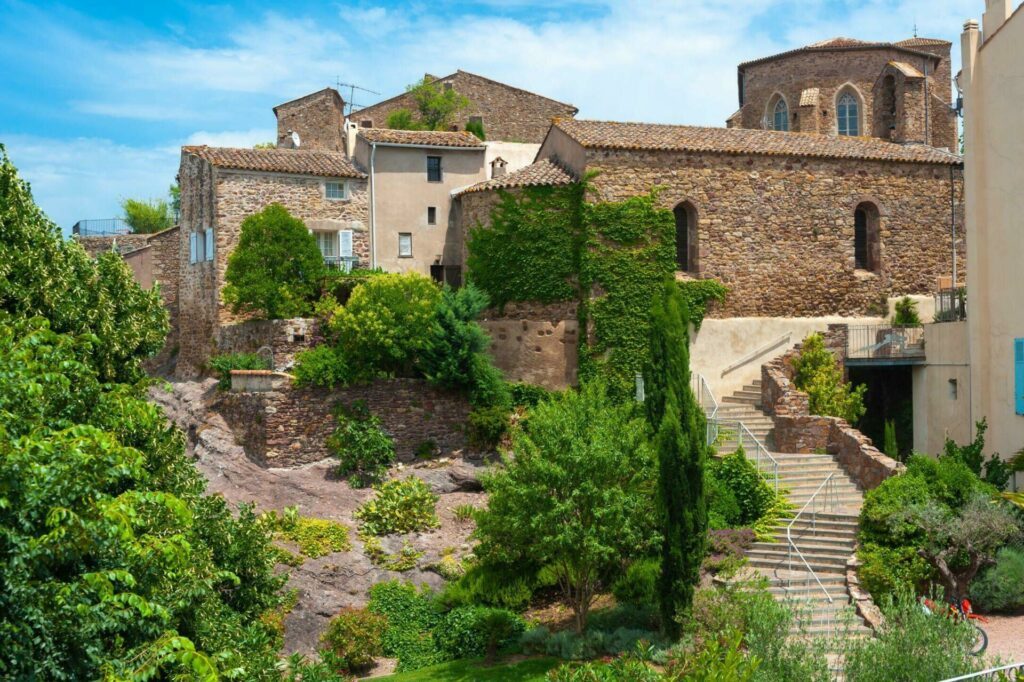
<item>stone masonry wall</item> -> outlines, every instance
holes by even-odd
[[[437,389],[418,379],[391,379],[332,391],[321,389],[295,389],[283,381],[274,391],[263,393],[221,393],[212,408],[223,416],[250,458],[266,467],[293,467],[321,460],[331,455],[324,443],[336,427],[334,409],[338,403],[349,405],[356,400],[365,400],[371,413],[381,418],[383,430],[394,439],[397,458],[404,462],[414,461],[417,449],[425,442],[433,441],[444,456],[451,456],[465,447],[464,425],[472,408],[463,396]]]
[[[800,53],[744,68],[744,100],[740,128],[760,128],[769,102],[775,93],[782,93],[788,104],[790,115],[790,130],[836,134],[836,95],[843,86],[852,84],[861,97],[862,110],[861,135],[876,136],[874,99],[876,95],[876,84],[889,61],[905,62],[924,73],[926,59],[901,51],[881,48],[869,50]],[[954,115],[949,106],[952,102],[952,78],[948,45],[935,45],[929,50],[943,59],[933,74],[929,63],[929,92],[934,101],[930,101],[928,114],[930,135],[926,141],[935,147],[958,148]],[[799,107],[801,91],[808,88],[820,88],[818,107]],[[907,118],[920,121],[919,128],[924,129],[924,102],[921,98],[916,106],[905,111]]]
[[[579,330],[576,303],[568,303],[546,305],[527,303],[507,304],[503,311],[486,311],[479,322],[491,337],[490,353],[496,365],[504,374],[507,380],[535,384],[553,390],[562,390],[577,383]]]
[[[153,372],[164,373],[169,367],[169,363],[175,359],[180,347],[179,332],[179,316],[180,312],[179,301],[180,275],[179,255],[180,241],[180,228],[174,227],[149,236],[150,255],[153,281],[160,285],[160,292],[169,314],[170,327],[163,349],[155,356],[147,361],[147,368]]]
[[[151,235],[147,234],[128,234],[113,236],[75,236],[74,238],[85,250],[90,257],[94,258],[101,253],[108,251],[115,247],[122,253],[126,253],[144,247],[148,242]]]
[[[344,152],[343,115],[343,104],[333,91],[325,90],[294,102],[283,104],[276,108],[277,126],[277,147],[292,147],[290,131],[294,131],[299,134],[301,148]]]
[[[460,71],[449,80],[456,91],[469,99],[471,104],[456,117],[455,126],[461,131],[472,116],[481,116],[487,140],[513,142],[542,143],[554,117],[571,118],[575,115],[575,108],[539,95],[478,76]],[[365,120],[371,122],[371,127],[384,128],[388,115],[401,108],[416,112],[416,106],[410,95],[404,94],[350,114],[351,119],[361,126]]]
[[[214,260],[190,263],[190,234],[214,224],[217,200],[214,190],[214,171],[211,165],[195,156],[183,153],[178,176],[181,189],[181,208],[178,252],[179,278],[179,350],[175,372],[180,378],[194,378],[200,374],[207,359],[213,353],[218,310],[217,273]]]
[[[888,297],[907,294],[928,294],[934,291],[937,278],[949,272],[950,167],[941,165],[859,161],[776,156],[618,150],[587,150],[587,168],[599,171],[593,182],[599,199],[617,201],[649,192],[654,186],[660,186],[659,203],[669,209],[686,200],[696,208],[701,277],[718,279],[731,289],[727,301],[710,313],[715,317],[807,317],[833,315],[858,316],[880,312]],[[864,201],[876,205],[880,213],[881,269],[876,273],[854,268],[854,219],[856,207]],[[958,173],[953,182],[957,204],[962,206],[962,182]],[[963,224],[957,224],[958,235],[964,236]]]
[[[217,341],[217,353],[255,353],[263,348],[269,348],[273,355],[274,370],[283,371],[290,369],[298,352],[311,348],[324,341],[319,328],[319,322],[314,318],[297,318],[284,320],[265,320],[251,321],[220,327]]]
[[[762,366],[762,405],[764,410],[774,417],[774,438],[776,451],[788,453],[811,453],[824,450],[835,456],[837,461],[855,483],[864,490],[872,490],[887,478],[902,472],[905,467],[876,449],[870,439],[841,419],[810,414],[807,394],[798,390],[793,383],[794,372],[792,362],[802,349],[801,343],[788,352]],[[826,346],[842,362],[842,354],[836,351],[845,347],[846,325],[830,325],[829,330],[824,336]]]

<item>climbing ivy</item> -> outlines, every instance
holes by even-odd
[[[657,205],[657,190],[619,202],[593,202],[589,177],[578,183],[556,187],[527,187],[516,193],[500,192],[498,205],[492,210],[490,226],[478,225],[470,230],[468,242],[468,271],[470,281],[486,291],[496,306],[519,300],[546,303],[575,300],[578,304],[578,318],[581,331],[579,345],[579,372],[581,379],[602,375],[607,379],[611,393],[621,398],[631,394],[635,373],[641,370],[648,353],[649,313],[653,297],[666,278],[672,278],[675,268],[675,224],[672,212]],[[680,282],[680,289],[691,311],[690,323],[699,328],[710,300],[723,300],[728,290],[716,280]]]

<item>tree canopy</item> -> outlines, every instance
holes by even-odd
[[[406,90],[417,106],[415,112],[403,108],[392,112],[387,118],[386,126],[392,129],[415,130],[448,130],[453,124],[457,115],[469,105],[469,100],[452,88],[445,88],[439,85],[435,78],[425,77],[420,81],[410,86]]]

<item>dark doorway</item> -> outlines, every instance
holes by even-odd
[[[884,451],[886,421],[891,422],[894,428],[899,459],[904,460],[912,452],[914,439],[913,426],[913,405],[912,366],[888,366],[884,367],[848,367],[850,382],[855,385],[866,384],[865,404],[866,412],[857,425],[860,431],[871,438],[877,448]]]
[[[858,208],[855,213],[855,241],[854,245],[855,257],[855,267],[858,269],[868,269],[868,239],[867,234],[868,224],[868,219],[866,211],[862,208]]]

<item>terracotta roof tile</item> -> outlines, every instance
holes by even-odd
[[[820,88],[815,87],[802,90],[799,102],[799,106],[817,106],[820,98]]]
[[[316,150],[290,149],[282,148],[260,149],[211,147],[203,146],[182,146],[183,152],[192,154],[207,161],[216,167],[243,170],[300,174],[327,177],[342,177],[365,178],[366,174],[360,171],[344,153]]]
[[[915,38],[912,38],[896,42],[896,45],[904,47],[916,47],[942,45],[951,45],[951,42],[941,39],[913,37]]]
[[[528,166],[502,176],[473,185],[458,192],[456,196],[477,192],[520,187],[550,185],[565,185],[576,181],[576,178],[556,161],[551,159],[543,159]]]
[[[672,125],[574,120],[557,121],[554,126],[586,148],[665,151],[712,152],[716,153],[873,160],[916,163],[959,164],[962,158],[951,153],[923,145],[903,145],[868,137],[847,138],[810,133],[783,132],[734,128],[718,128]]]
[[[898,70],[905,76],[909,78],[918,78],[916,79],[924,78],[924,74],[919,70],[913,66],[904,62],[896,61],[891,61],[887,64]]]
[[[738,68],[741,72],[745,67],[764,63],[797,54],[809,52],[822,52],[854,50],[890,49],[918,56],[936,58],[937,56],[925,51],[914,49],[918,47],[948,44],[944,41],[925,38],[914,38],[894,43],[878,42],[871,42],[839,37],[838,37],[805,46],[741,63]]]
[[[369,142],[418,146],[484,148],[484,143],[471,133],[464,131],[421,131],[395,130],[380,128],[361,128],[358,134]]]

